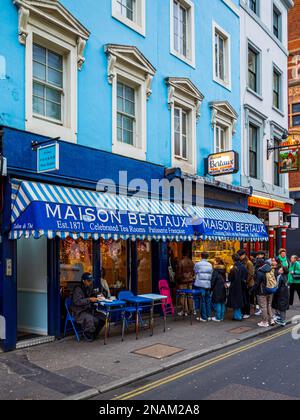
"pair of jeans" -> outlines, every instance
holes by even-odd
[[[212,314],[212,302],[211,293],[210,289],[198,288],[195,287],[195,289],[200,291],[201,293],[201,318],[204,320],[208,320],[208,318],[211,318]]]
[[[219,303],[214,305],[216,314],[216,319],[220,321],[224,321],[226,310],[226,305],[221,303]]]
[[[233,320],[238,321],[242,321],[243,319],[242,310],[240,309],[234,309],[233,314]]]

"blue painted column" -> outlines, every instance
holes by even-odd
[[[6,337],[4,341],[4,351],[10,351],[16,349],[17,337],[17,262],[16,241],[8,240],[8,234],[10,225],[11,203],[11,186],[7,181],[4,186],[4,201],[5,205],[3,211],[2,238],[2,242],[0,247],[1,251],[1,262],[2,260],[0,275],[0,282],[2,283],[3,315],[5,319],[6,327]],[[11,262],[11,275],[7,271],[7,264]]]

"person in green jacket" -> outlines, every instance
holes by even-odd
[[[290,262],[288,258],[286,249],[283,249],[283,248],[279,250],[279,254],[277,258],[276,259],[277,263],[284,268],[285,268],[289,269],[290,265]]]
[[[290,286],[290,306],[293,306],[294,302],[294,296],[296,291],[297,293],[300,301],[300,262],[298,256],[295,255],[291,257],[291,265],[289,269],[288,282]]]

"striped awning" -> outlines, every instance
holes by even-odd
[[[96,240],[100,238],[109,239],[148,239],[180,241],[193,240],[194,232],[188,214],[181,205],[170,202],[124,196],[32,182],[14,180],[12,186],[12,212],[11,219],[12,229],[10,235],[11,239],[18,239],[22,237],[30,237],[39,238],[46,235],[50,240],[56,236],[62,239],[69,237],[76,239],[80,238],[87,239],[92,238]]]
[[[164,201],[110,194],[27,181],[14,180],[12,184],[12,206],[10,239],[16,239],[33,237],[37,239],[45,235],[50,239],[57,237],[64,239],[68,237],[75,239],[129,239],[184,241],[199,238],[213,240],[268,241],[267,229],[256,216],[250,214],[206,208],[188,206],[185,208],[180,204]]]
[[[261,241],[268,241],[269,239],[265,225],[254,215],[247,213],[243,213],[210,208],[190,207],[187,210],[189,214],[193,217],[195,225],[195,232],[205,240],[229,240],[235,239],[241,241],[249,241],[254,242]]]

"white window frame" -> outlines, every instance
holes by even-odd
[[[77,80],[78,76],[77,49],[77,45],[72,46],[67,38],[63,37],[59,38],[54,34],[50,33],[47,28],[43,28],[43,24],[39,21],[39,27],[32,25],[28,26],[29,31],[26,42],[25,65],[26,95],[26,130],[50,137],[60,137],[64,140],[77,143]],[[63,78],[62,119],[60,122],[42,115],[33,114],[33,44],[39,45],[63,56]]]
[[[187,13],[187,56],[185,56],[179,52],[175,50],[174,45],[174,10],[173,8],[174,0],[170,0],[170,50],[171,54],[195,68],[195,5],[193,1],[189,0],[175,0],[179,3],[186,9]]]
[[[137,75],[120,68],[121,67],[116,67],[116,75],[114,78],[112,85],[112,108],[113,114],[112,119],[113,123],[112,124],[113,136],[112,149],[113,153],[141,160],[146,160],[147,144],[147,105],[146,82]],[[118,81],[119,81],[131,87],[135,90],[135,107],[135,141],[133,146],[125,143],[119,142],[117,134],[117,116],[118,112],[117,105],[117,87]]]
[[[171,108],[171,121],[172,133],[171,137],[172,143],[172,167],[180,167],[183,171],[188,173],[195,174],[197,166],[196,143],[196,124],[197,118],[196,113],[196,109],[195,105],[187,101],[179,94],[175,92],[174,97],[174,102]],[[175,155],[175,108],[180,108],[186,112],[187,114],[187,158],[183,158]]]
[[[215,153],[222,153],[231,150],[232,146],[232,136],[230,140],[229,132],[230,134],[230,126],[217,122],[214,129],[214,147]],[[224,132],[225,140],[225,146],[224,150],[219,150],[221,149],[218,145],[220,139],[220,135],[218,135],[218,130],[222,130]]]
[[[189,151],[189,142],[190,134],[189,119],[190,121],[189,115],[189,111],[182,107],[176,106],[174,108],[174,155],[175,159],[188,161]],[[175,129],[175,114],[176,110],[179,110],[180,118],[180,154],[175,154],[175,148],[176,150],[175,141],[175,134],[176,136]],[[183,114],[185,114],[186,118],[186,125],[187,131],[186,133],[187,143],[186,147],[187,151],[187,157],[183,157],[183,133],[182,128]]]
[[[135,0],[136,4],[135,18],[134,21],[121,14],[118,10],[118,5],[117,0],[112,0],[112,16],[116,19],[136,32],[140,34],[145,37],[146,35],[146,5],[145,0]]]
[[[215,22],[213,22],[212,30],[213,38],[212,42],[213,52],[213,80],[217,83],[221,85],[229,90],[232,88],[231,83],[231,37],[229,33],[228,33],[221,27]],[[225,76],[224,80],[218,77],[216,73],[216,60],[217,60],[215,48],[215,37],[218,33],[224,40],[224,76]]]

